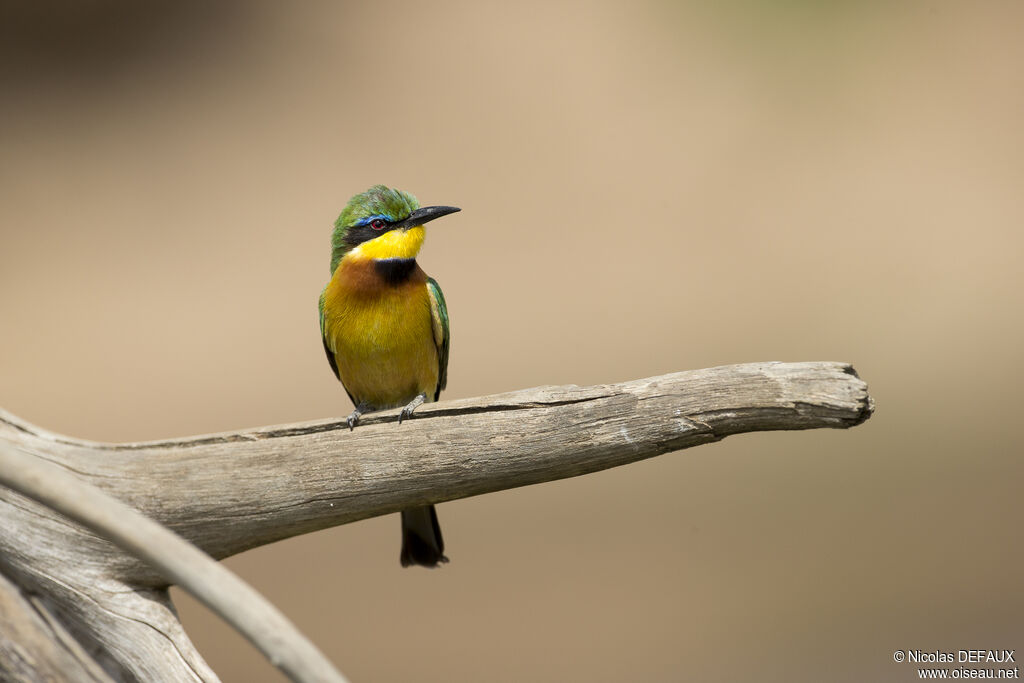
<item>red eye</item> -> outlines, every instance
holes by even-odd
[[[370,226],[375,230],[382,230],[386,226],[386,222],[382,219],[377,218],[370,222]]]

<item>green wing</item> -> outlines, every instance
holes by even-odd
[[[332,370],[337,378],[340,380],[340,377],[334,352],[328,344],[325,328],[324,296],[326,292],[326,287],[319,300],[319,316],[322,341],[326,355]]]
[[[427,287],[430,298],[434,338],[438,351],[439,367],[438,382],[433,399],[434,401],[438,400],[441,391],[446,387],[447,379],[447,369],[449,356],[450,336],[449,318],[445,300],[439,285],[433,278],[428,278]]]

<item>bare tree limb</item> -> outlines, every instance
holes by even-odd
[[[584,387],[544,387],[505,394],[422,406],[412,420],[397,426],[397,410],[368,416],[353,433],[339,419],[148,443],[100,444],[53,435],[0,412],[0,441],[45,459],[171,528],[213,556],[222,557],[283,538],[400,509],[583,474],[751,431],[852,427],[869,418],[873,406],[865,385],[847,364],[827,362],[761,363],[697,370],[615,384]],[[0,569],[25,590],[47,596],[68,628],[108,670],[125,679],[156,680],[215,679],[180,628],[166,598],[166,579],[136,557],[122,552],[32,502],[0,488]]]
[[[249,640],[275,665],[294,681],[305,683],[329,682],[344,683],[344,678],[307,638],[301,634],[289,620],[252,588],[223,566],[166,528],[62,469],[27,453],[21,453],[0,442],[0,484],[47,506],[107,539],[155,569],[170,583],[180,586],[224,619]]]
[[[28,596],[24,595],[15,584],[0,573],[0,623],[4,624],[0,632],[0,661],[5,664],[0,668],[1,680],[30,680],[51,681],[70,680],[93,683],[111,683],[112,679],[88,655],[79,644],[46,609],[45,605],[36,603]]]

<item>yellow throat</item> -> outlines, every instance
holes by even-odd
[[[421,226],[417,226],[407,229],[399,229],[391,230],[373,239],[362,243],[351,250],[344,256],[343,260],[360,260],[397,258],[402,259],[415,258],[422,246],[425,236],[425,228]]]

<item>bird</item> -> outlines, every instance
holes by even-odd
[[[331,276],[319,299],[320,323],[323,345],[331,368],[356,408],[346,419],[350,431],[356,427],[362,415],[375,411],[401,407],[398,423],[411,418],[417,406],[437,400],[446,386],[451,329],[445,299],[437,281],[427,275],[415,260],[424,241],[426,223],[461,210],[452,206],[421,206],[412,194],[380,184],[352,197],[334,223],[331,241]],[[448,561],[435,507],[428,505],[401,510],[402,540],[400,559],[402,566],[436,567]]]

